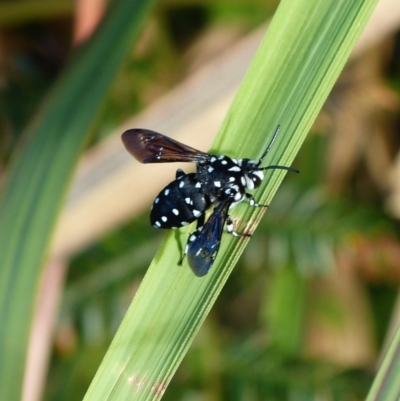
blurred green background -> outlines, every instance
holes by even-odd
[[[165,394],[164,400],[363,400],[369,390],[379,356],[391,335],[391,326],[398,318],[398,286],[400,278],[399,206],[396,202],[400,177],[399,157],[400,139],[400,33],[391,33],[352,60],[344,71],[293,166],[301,171],[300,176],[287,176],[271,206]],[[71,257],[53,338],[51,359],[44,390],[44,400],[81,400],[164,234],[148,225],[148,209]],[[274,0],[202,1],[165,1],[158,3],[146,23],[137,44],[117,76],[92,129],[91,146],[95,146],[128,118],[146,108],[218,53],[270,19],[279,1]],[[14,2],[1,1],[0,6],[1,47],[0,124],[0,184],[4,181],[10,159],[18,146],[22,130],[37,111],[37,107],[68,61],[77,31],[76,21],[87,16],[70,1],[62,1],[53,9],[44,1],[32,1],[29,9],[7,7]],[[217,43],[211,53],[207,43]]]

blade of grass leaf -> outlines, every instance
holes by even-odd
[[[0,204],[0,258],[1,262],[0,281],[0,319],[2,327],[0,331],[0,395],[9,401],[20,399],[29,332],[42,267],[55,221],[79,155],[88,137],[90,126],[101,105],[101,101],[126,53],[131,49],[133,37],[137,34],[140,23],[153,2],[152,0],[121,0],[112,7],[95,36],[76,56],[70,67],[63,75],[26,133],[27,142],[14,158]]]
[[[251,157],[257,159],[264,149],[278,124],[283,128],[265,163],[289,165],[294,157],[330,91],[378,0],[283,0],[226,117],[212,148],[213,152],[238,157]],[[87,393],[85,400],[123,400],[127,399],[144,400],[160,399],[189,346],[233,268],[247,241],[224,235],[220,252],[210,273],[203,279],[195,278],[187,266],[176,266],[190,229],[185,232],[170,233],[155,257],[129,310]],[[268,204],[284,176],[282,170],[269,173],[256,196],[257,201]],[[249,221],[246,229],[252,233],[264,211],[240,204],[232,213],[240,221]],[[242,223],[237,231],[245,231]]]
[[[400,328],[398,328],[384,358],[379,369],[367,398],[367,401],[392,401],[400,399],[400,385],[399,387],[400,379]]]

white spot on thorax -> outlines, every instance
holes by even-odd
[[[252,179],[250,179],[250,177],[246,175],[245,177],[246,181],[246,186],[249,190],[253,190],[254,188],[254,183]]]
[[[264,178],[264,173],[260,170],[255,170],[257,171],[253,171],[252,174],[258,177],[260,180],[261,182]]]

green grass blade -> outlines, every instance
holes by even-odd
[[[378,0],[283,0],[230,109],[212,149],[214,152],[239,157],[258,158],[266,147],[277,125],[281,124],[281,132],[265,163],[290,165],[347,59]],[[220,252],[212,270],[205,278],[199,279],[194,276],[185,263],[182,267],[176,265],[190,229],[171,232],[155,257],[129,310],[85,397],[85,401],[112,400],[147,400],[160,398],[234,266],[247,241],[224,235]],[[281,171],[269,172],[256,196],[259,203],[269,203],[285,174]],[[238,224],[238,231],[253,230],[264,211],[241,204],[231,213],[240,221],[249,221],[248,225]]]
[[[366,401],[396,401],[400,399],[400,329],[398,329],[383,360]]]
[[[110,10],[93,40],[81,50],[70,67],[62,77],[26,134],[27,141],[20,152],[14,158],[0,204],[0,320],[1,324],[0,337],[0,393],[2,399],[10,401],[20,399],[29,331],[42,267],[57,215],[77,160],[87,138],[90,126],[101,105],[101,101],[126,53],[131,49],[133,36],[137,34],[140,23],[152,4],[152,0],[121,0]]]

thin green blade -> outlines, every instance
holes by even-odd
[[[383,360],[366,401],[396,401],[400,399],[400,328],[398,328],[395,335]]]
[[[0,393],[2,399],[10,401],[20,399],[30,325],[43,263],[57,216],[75,165],[88,135],[90,126],[101,104],[102,99],[125,55],[131,47],[133,37],[137,34],[140,22],[152,4],[152,0],[121,0],[110,10],[93,40],[80,51],[69,68],[62,77],[26,134],[27,140],[20,152],[14,158],[0,204],[0,319],[1,323],[0,338]]]

